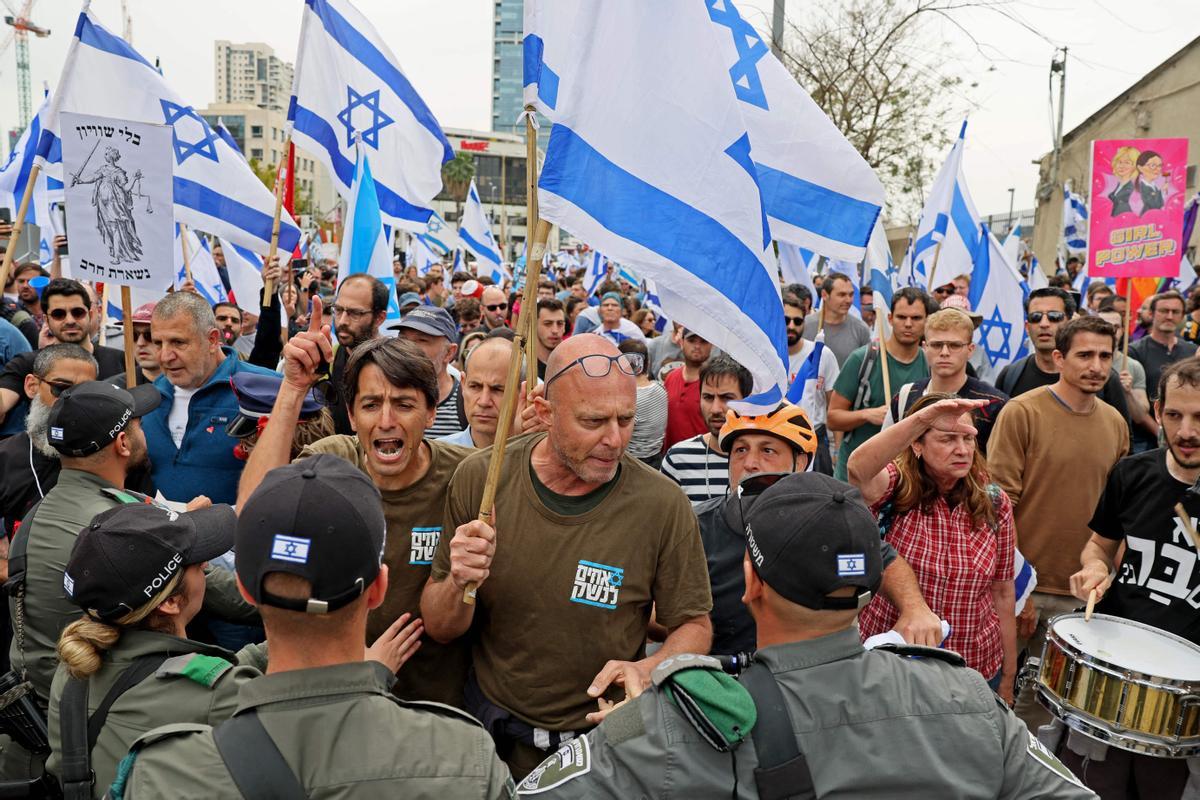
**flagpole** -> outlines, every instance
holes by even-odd
[[[110,297],[110,282],[105,281],[101,294],[100,303],[102,311],[101,316],[102,320],[98,337],[98,343],[102,346],[107,345],[107,310]]]
[[[23,229],[28,208],[36,182],[40,172],[40,165],[35,163],[31,169],[18,210],[17,215],[13,222],[13,227],[0,268],[0,287],[6,286],[12,269],[16,243]]]
[[[131,290],[128,285],[121,285],[121,297],[123,316],[124,355],[126,375],[126,386],[131,389],[136,386],[136,380],[134,350],[134,335],[132,317],[132,305]],[[105,288],[105,295],[109,294],[107,282]]]
[[[534,106],[526,106],[527,188],[526,279],[518,320],[515,329],[513,356],[510,360],[505,385],[505,392],[478,515],[479,520],[494,526],[494,507],[496,491],[504,459],[507,441],[513,420],[519,388],[520,368],[531,328],[531,320],[536,318],[536,288],[540,278],[541,263],[551,226],[548,222],[539,219],[537,195],[538,172],[537,155],[537,129],[534,124]],[[463,602],[469,605],[475,604],[477,584],[472,582],[464,589]],[[536,362],[526,380],[531,384],[536,382]]]
[[[185,223],[179,223],[180,231],[180,237],[185,274],[186,281],[193,283],[190,267],[190,256],[187,244],[187,228]]]
[[[1129,341],[1131,334],[1131,327],[1129,324],[1133,311],[1132,307],[1133,287],[1133,277],[1126,278],[1126,310],[1122,321],[1125,329],[1124,333],[1123,350],[1124,359],[1122,367],[1123,371],[1128,369],[1128,358]]]
[[[290,134],[284,144],[283,154],[277,167],[274,189],[275,203],[271,237],[266,264],[268,266],[272,263],[277,253],[283,197],[283,174],[287,171],[286,166],[291,145],[291,137]],[[266,301],[275,291],[274,281],[269,280],[264,283],[263,300]]]
[[[931,265],[929,277],[927,285],[928,291],[931,295],[937,286],[934,282],[940,254],[944,238],[937,242]]]
[[[876,325],[880,344],[881,356],[881,365],[885,396],[885,406],[890,406],[892,396],[889,370],[887,357],[888,353],[884,336],[884,327],[883,320],[880,310],[876,309]],[[902,413],[902,409],[898,409],[898,415]]]

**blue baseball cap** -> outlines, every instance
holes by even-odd
[[[402,310],[407,305],[413,304],[420,305],[422,300],[419,294],[414,292],[406,292],[399,296],[399,306]]]
[[[430,335],[445,338],[451,342],[458,342],[458,329],[451,315],[443,308],[435,306],[423,305],[412,310],[399,321],[395,327],[400,330],[408,328]]]
[[[238,372],[231,377],[230,382],[238,402],[238,414],[226,425],[226,433],[236,438],[242,438],[250,435],[256,431],[259,419],[270,415],[283,380],[282,376],[275,374],[269,375],[247,372]],[[301,420],[312,419],[319,414],[323,406],[311,388],[303,400],[300,416]]]

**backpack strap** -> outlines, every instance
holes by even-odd
[[[791,717],[775,677],[763,663],[754,663],[741,674],[740,681],[752,697],[757,711],[757,719],[751,734],[758,761],[754,774],[758,794],[761,800],[806,800],[817,797],[807,760],[798,748]]]
[[[138,657],[121,674],[103,698],[96,711],[89,717],[87,713],[89,681],[85,679],[69,678],[62,695],[60,717],[61,722],[60,745],[62,764],[62,788],[65,800],[91,800],[95,773],[91,766],[91,754],[104,727],[109,711],[119,697],[151,675],[166,658],[166,654],[149,654]]]
[[[253,709],[230,718],[213,729],[214,742],[225,765],[243,797],[247,800],[305,800],[306,792]]]

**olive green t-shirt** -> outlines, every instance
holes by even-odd
[[[579,730],[588,727],[585,716],[597,706],[585,691],[608,660],[642,659],[652,605],[659,623],[669,628],[710,612],[712,604],[708,573],[697,521],[685,496],[674,482],[630,456],[623,456],[616,482],[605,498],[587,513],[571,516],[554,513],[537,496],[529,474],[531,451],[547,434],[539,433],[511,439],[496,495],[496,549],[489,577],[477,590],[474,666],[481,690],[492,701],[532,725],[551,730]],[[477,517],[491,450],[474,452],[462,462],[450,483],[446,511],[447,532]],[[434,559],[432,579],[443,580],[449,575],[449,536],[443,536]]]
[[[420,595],[429,575],[434,552],[441,537],[446,490],[456,466],[474,450],[427,439],[424,443],[431,450],[431,461],[426,474],[414,484],[402,490],[381,492],[387,529],[384,560],[389,569],[389,586],[384,602],[368,616],[368,645],[403,613],[410,612],[414,618],[420,616]],[[470,661],[470,645],[465,638],[444,646],[423,635],[420,648],[400,670],[393,691],[402,699],[435,701],[463,707],[462,691]],[[365,455],[357,436],[333,435],[320,440],[305,448],[298,458],[319,454],[331,454],[346,459],[366,472]]]

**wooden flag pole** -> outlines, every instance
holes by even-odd
[[[886,340],[884,336],[884,327],[882,315],[878,309],[876,311],[876,324],[879,340],[882,375],[885,394],[884,405],[890,407],[892,396],[891,386],[888,362],[888,353]],[[898,409],[898,414],[902,414],[904,409]]]
[[[818,320],[817,329],[814,337],[814,341],[823,329],[825,310],[825,302],[822,302],[821,306],[818,311]]]
[[[11,274],[15,250],[15,244],[23,229],[30,200],[40,172],[40,165],[35,163],[31,169],[17,213],[16,217],[13,221],[13,229],[6,247],[2,263],[0,263],[0,289],[6,285]]]
[[[939,240],[936,246],[931,266],[927,284],[929,294],[932,295],[933,291],[938,287],[934,280],[944,239]]]
[[[1132,305],[1133,287],[1133,278],[1126,278],[1126,311],[1123,318],[1124,332],[1125,334],[1123,344],[1123,363],[1122,370],[1128,370],[1128,354],[1129,342],[1131,335],[1131,327],[1129,323],[1132,317],[1133,311]]]
[[[100,329],[98,333],[98,343],[102,346],[106,346],[107,342],[107,310],[110,298],[110,281],[105,281],[100,298],[101,315],[100,316],[101,322]]]
[[[190,255],[187,243],[187,226],[183,223],[179,223],[180,231],[180,237],[185,274],[185,279],[194,284],[190,268]]]
[[[136,379],[134,351],[135,346],[132,316],[132,305],[131,290],[128,285],[121,285],[121,299],[123,315],[123,325],[124,353],[127,388],[133,389],[136,385]],[[105,288],[105,295],[109,294],[107,282]]]
[[[291,143],[290,134],[284,144],[282,157],[277,167],[274,189],[275,203],[271,237],[266,265],[270,265],[277,254],[283,198],[284,175]],[[264,303],[275,292],[275,286],[273,281],[268,281],[264,283],[263,296]]]
[[[537,380],[537,306],[536,293],[529,315],[524,314],[524,299],[522,303],[522,319],[528,317],[528,328],[526,332],[525,346],[526,368],[526,398],[528,403],[533,401],[533,392],[536,387]],[[527,286],[529,266],[527,262]]]
[[[502,467],[509,434],[513,420],[519,388],[520,367],[531,328],[530,320],[536,318],[536,296],[542,260],[551,225],[538,217],[537,187],[538,177],[537,152],[537,130],[534,124],[533,106],[526,106],[527,180],[527,234],[525,287],[515,331],[513,356],[510,360],[506,380],[504,397],[478,515],[478,519],[494,527],[495,521],[493,515],[496,491]],[[475,603],[477,584],[471,583],[464,589],[463,602],[471,606]],[[531,383],[536,374],[536,361],[533,372],[527,377]]]

